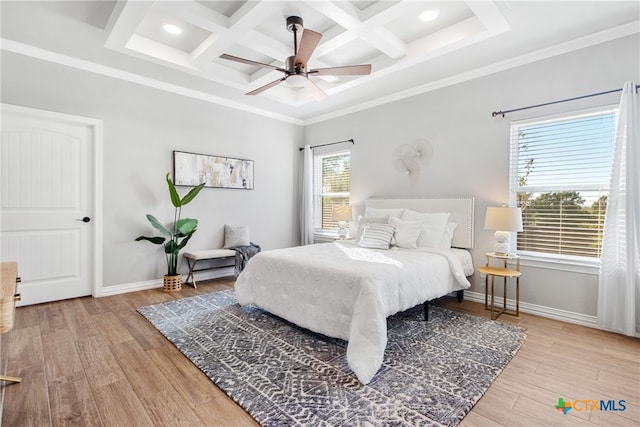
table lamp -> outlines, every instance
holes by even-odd
[[[495,240],[494,252],[500,256],[509,256],[511,251],[510,236],[510,232],[519,232],[523,231],[521,208],[502,206],[504,207],[487,207],[484,228],[488,230],[495,230],[494,236]]]
[[[337,205],[332,207],[332,221],[338,221],[338,233],[340,240],[346,239],[348,232],[347,223],[352,220],[352,209],[350,205]]]

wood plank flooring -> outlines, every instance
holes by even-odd
[[[1,366],[7,375],[22,377],[22,383],[0,386],[3,426],[256,426],[256,422],[220,390],[137,312],[137,307],[233,287],[233,277],[200,282],[197,290],[187,287],[178,293],[167,294],[158,289],[95,299],[83,298],[18,308],[14,329],[0,337]],[[640,340],[633,338],[529,315],[521,314],[520,319],[503,315],[499,320],[528,328],[528,336],[522,348],[460,425],[465,426],[634,426],[640,425]],[[570,411],[566,416],[553,408],[560,396],[566,401],[582,400],[625,400],[626,411]],[[437,304],[482,317],[489,316],[481,304],[444,297]]]

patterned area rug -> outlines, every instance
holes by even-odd
[[[525,331],[521,328],[436,307],[430,307],[430,320],[424,323],[421,306],[388,318],[388,343],[382,368],[367,386],[362,385],[348,367],[346,361],[346,342],[312,333],[254,307],[239,307],[232,290],[227,290],[140,308],[139,312],[147,319],[214,382],[263,426],[390,426],[455,426],[462,420],[518,350],[526,336]]]

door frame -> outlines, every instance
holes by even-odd
[[[85,126],[92,130],[92,184],[91,189],[93,193],[92,202],[92,221],[93,225],[91,262],[93,274],[90,278],[92,282],[92,297],[102,297],[103,289],[103,174],[103,121],[99,119],[21,106],[1,103],[2,112],[21,114],[38,119],[43,119]]]

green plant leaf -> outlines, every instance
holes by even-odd
[[[185,246],[190,239],[193,235],[195,231],[195,229],[183,239],[178,246],[178,251],[185,247]]]
[[[175,226],[182,236],[179,237],[186,236],[194,232],[197,225],[198,224],[198,220],[190,218],[186,218],[178,220]]]
[[[139,236],[139,237],[135,239],[135,241],[139,241],[146,240],[152,243],[160,245],[160,244],[164,243],[165,239],[164,237],[153,237]]]
[[[166,180],[168,185],[171,201],[174,207],[178,207],[182,206],[182,203],[175,186],[173,182],[170,178],[170,173],[166,173]]]
[[[173,240],[169,240],[165,245],[164,247],[165,249],[165,253],[170,254],[178,254],[179,250],[177,243]]]
[[[146,216],[148,220],[152,225],[155,228],[159,231],[164,235],[170,238],[172,237],[172,233],[163,226],[153,215],[147,214]]]
[[[187,204],[193,200],[204,187],[206,183],[202,183],[197,186],[192,188],[182,199],[181,201],[181,205],[183,206]]]

